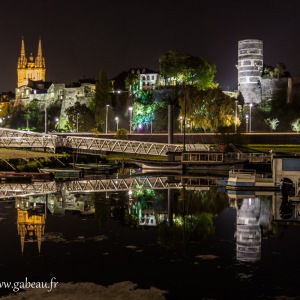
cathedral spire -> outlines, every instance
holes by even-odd
[[[40,68],[45,68],[45,64],[44,59],[42,55],[42,48],[41,37],[39,37],[38,50],[37,55],[35,61],[35,67]]]
[[[39,36],[38,51],[37,56],[41,58],[42,58],[42,48],[41,41],[41,37]]]
[[[18,62],[18,66],[19,70],[21,68],[25,68],[27,63],[27,60],[25,52],[25,47],[24,38],[22,35],[21,47],[20,58],[19,56]]]
[[[21,49],[21,53],[20,57],[26,57],[25,54],[25,47],[24,40],[24,36],[22,36]]]

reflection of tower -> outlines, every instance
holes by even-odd
[[[253,39],[249,39],[247,40],[242,40],[238,42],[238,63],[237,67],[238,71],[238,89],[243,98],[246,103],[261,103],[261,86],[260,82],[263,69],[263,42],[259,40]]]
[[[28,58],[26,57],[25,48],[24,38],[22,37],[21,49],[20,56],[18,59],[17,72],[17,87],[25,86],[29,84],[29,80],[36,81],[45,81],[45,72],[46,74],[45,60],[42,54],[42,49],[41,38],[39,38],[37,56],[33,58],[32,52]]]
[[[260,217],[260,211],[261,209],[260,204],[260,200],[257,198],[248,198],[242,200],[241,206],[237,212],[237,230],[236,234],[237,252],[237,259],[243,261],[255,261],[260,260],[261,254],[261,240]]]
[[[34,208],[36,209],[23,210],[19,209],[17,211],[17,225],[18,233],[20,236],[21,242],[21,246],[22,254],[24,251],[24,244],[26,239],[36,239],[38,244],[38,250],[40,254],[41,249],[41,245],[42,235],[44,234],[45,224],[45,213],[41,213],[38,209]]]

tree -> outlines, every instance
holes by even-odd
[[[291,123],[292,131],[296,131],[298,133],[300,130],[300,119],[297,119]]]
[[[37,99],[33,99],[29,104],[27,108],[26,115],[26,127],[30,127],[28,129],[34,130],[32,129],[34,129],[38,131],[42,131],[44,127],[44,126],[43,122],[45,113],[41,113],[41,109],[39,105],[39,100]]]
[[[279,120],[277,118],[273,119],[268,118],[268,119],[265,120],[266,124],[270,127],[272,131],[275,130],[276,130],[276,129],[279,124]]]
[[[68,124],[67,126],[69,130],[73,131],[77,131],[77,127],[78,127],[78,131],[90,131],[94,126],[93,114],[91,110],[84,104],[80,104],[79,102],[76,102],[75,105],[66,109],[66,113],[68,117]]]
[[[192,87],[188,87],[185,92],[185,95],[182,96],[179,101],[180,109],[180,115],[185,117],[187,125],[187,119],[193,127],[195,129],[206,131],[216,131],[220,127],[229,127],[233,125],[235,121],[234,110],[234,101],[228,95],[224,94],[220,88],[217,88],[205,90],[199,90]]]
[[[90,108],[94,113],[95,124],[97,128],[104,130],[105,126],[106,110],[106,105],[111,105],[111,98],[109,93],[110,91],[110,83],[107,77],[106,71],[102,70],[99,74],[99,79],[96,83],[95,88],[95,94],[93,100],[92,100]]]
[[[199,57],[193,56],[189,54],[179,51],[175,50],[171,50],[159,58],[160,69],[160,73],[165,79],[167,82],[170,78],[175,80],[176,84],[180,84],[184,82],[189,85],[195,86],[199,89],[205,89],[217,87],[217,84],[214,80],[214,76],[216,72],[216,68],[215,65],[210,64],[205,60]]]

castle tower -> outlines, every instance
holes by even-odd
[[[237,67],[238,71],[238,89],[239,93],[243,96],[245,103],[260,103],[262,95],[261,88],[261,77],[263,69],[263,43],[261,40],[251,39],[243,40],[238,42],[238,63]]]
[[[25,48],[24,37],[22,37],[20,57],[18,58],[17,73],[17,87],[25,86],[29,84],[29,80],[36,81],[45,81],[45,75],[46,71],[45,64],[45,60],[42,54],[42,49],[41,38],[39,38],[37,56],[34,58],[31,52],[29,58],[26,57]]]

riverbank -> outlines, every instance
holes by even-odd
[[[13,159],[22,159],[41,158],[61,157],[62,157],[66,156],[63,154],[51,153],[47,152],[43,152],[28,150],[24,150],[5,148],[0,148],[0,159],[8,160]]]

